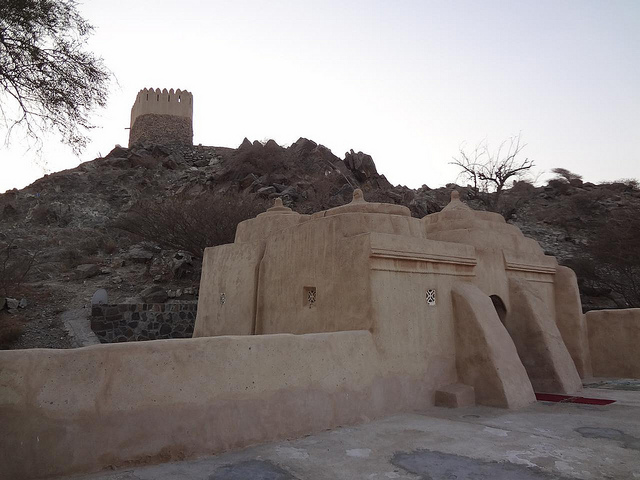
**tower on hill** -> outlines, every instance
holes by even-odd
[[[131,111],[131,117],[129,141],[129,147],[138,142],[161,144],[174,144],[193,145],[193,137],[192,119],[193,113],[193,97],[191,93],[185,90],[175,90],[145,89],[140,90]]]

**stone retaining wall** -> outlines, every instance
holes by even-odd
[[[130,129],[129,142],[129,147],[136,143],[150,143],[164,145],[170,144],[193,145],[193,136],[192,119],[176,115],[150,114],[145,114],[136,118],[135,122]]]
[[[108,343],[177,338],[192,338],[197,308],[197,301],[189,301],[187,302],[179,302],[148,304],[144,303],[134,304],[94,305],[92,309],[91,328],[102,343]]]

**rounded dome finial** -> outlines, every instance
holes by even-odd
[[[456,190],[452,190],[451,194],[450,199],[451,202],[455,201],[459,201],[460,197],[460,195],[458,191]]]
[[[362,190],[358,188],[353,191],[353,196],[352,203],[360,203],[365,202]]]
[[[282,200],[279,196],[274,199],[274,206],[268,209],[266,213],[269,214],[294,213],[293,212],[290,208],[284,206]]]

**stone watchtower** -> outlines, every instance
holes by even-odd
[[[141,89],[131,110],[131,117],[129,143],[129,147],[138,142],[146,142],[158,144],[176,144],[193,145],[193,137],[192,119],[193,113],[193,97],[191,93],[185,90],[152,89]]]

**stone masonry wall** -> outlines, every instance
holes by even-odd
[[[192,118],[174,115],[158,114],[146,114],[138,116],[130,130],[129,143],[129,147],[136,143],[172,144],[193,145],[193,140]]]
[[[149,304],[144,303],[136,304],[96,305],[92,306],[91,328],[102,343],[108,343],[176,338],[192,338],[197,308],[197,301]]]

